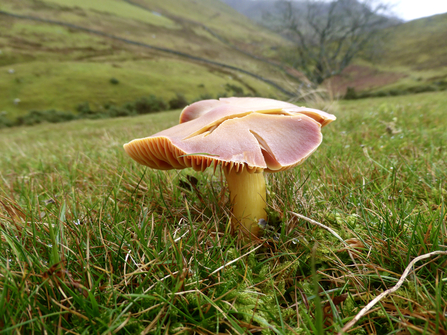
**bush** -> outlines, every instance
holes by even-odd
[[[138,113],[135,110],[135,106],[133,105],[136,105],[132,102],[128,102],[124,104],[121,108],[126,110],[129,114],[130,115],[135,115]]]
[[[223,98],[229,97],[228,96],[227,92],[220,92],[222,93],[218,93],[216,96],[216,99]]]
[[[358,96],[356,91],[355,88],[351,87],[347,87],[347,89],[346,93],[344,97],[344,99],[350,100],[354,99],[358,99]]]
[[[210,94],[208,93],[204,93],[202,94],[197,98],[193,100],[194,102],[202,100],[207,100],[215,98]]]
[[[114,85],[115,85],[119,84],[119,80],[113,77],[110,79],[110,83]]]
[[[25,115],[18,117],[13,121],[6,117],[6,112],[0,113],[0,129],[8,127],[24,125],[32,125],[44,122],[58,123],[78,119],[97,119],[113,117],[121,117],[158,112],[168,109],[168,104],[161,98],[159,98],[154,95],[147,97],[141,98],[133,102],[126,103],[120,107],[109,102],[104,105],[104,109],[93,111],[88,102],[81,103],[76,106],[77,113],[67,112],[54,110],[40,111],[34,110],[30,111]],[[169,101],[169,108],[174,109],[185,107],[188,103],[185,97],[178,93],[177,96]],[[212,98],[207,96],[206,98]]]
[[[78,104],[76,107],[76,111],[80,114],[78,115],[82,118],[88,115],[93,114],[94,114],[94,110],[93,112],[88,102],[83,102],[85,103]]]
[[[107,115],[110,117],[123,117],[128,116],[135,115],[135,111],[131,108],[113,106],[107,110]]]
[[[408,91],[412,93],[418,93],[429,92],[438,91],[439,89],[440,88],[434,85],[424,85],[422,86],[416,86],[408,88]]]
[[[92,110],[88,102],[85,102],[80,104],[75,108],[78,112],[78,118],[83,119],[96,119],[105,118],[107,117],[107,113],[105,113],[97,111]]]
[[[43,114],[41,111],[31,110],[33,111],[29,111],[28,114],[25,115],[17,118],[19,124],[27,125],[31,125],[38,124],[42,122],[43,122]]]
[[[232,84],[226,83],[225,85],[225,89],[228,93],[229,91],[231,95],[238,97],[242,97],[244,96],[244,92],[243,88],[240,87]]]
[[[443,80],[432,82],[427,84],[407,87],[399,88],[392,88],[387,90],[383,90],[372,92],[356,92],[354,88],[348,87],[344,99],[357,99],[373,97],[401,96],[408,94],[414,94],[428,92],[440,91],[447,90],[447,81]]]
[[[440,89],[438,90],[447,90],[447,80],[441,80],[439,81],[432,83],[436,85],[438,85],[436,86]]]
[[[9,119],[4,113],[0,113],[0,129],[14,126],[14,122]]]
[[[153,95],[151,95],[147,98],[141,98],[134,103],[134,109],[137,113],[138,114],[145,114],[152,113],[168,109],[168,106],[164,100]]]
[[[16,125],[31,125],[38,124],[44,122],[57,123],[69,121],[73,120],[77,118],[77,116],[71,112],[58,111],[56,110],[40,111],[32,110],[25,115],[17,118]]]
[[[172,109],[178,109],[183,108],[188,105],[188,101],[186,99],[184,95],[177,93],[175,98],[171,99],[169,102],[169,108]]]
[[[48,122],[55,123],[64,122],[73,120],[77,118],[76,115],[71,112],[60,111],[54,110],[49,110],[45,112],[43,112],[43,116],[44,120]]]

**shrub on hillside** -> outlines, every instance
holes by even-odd
[[[221,92],[223,93],[219,93],[216,95],[216,99],[223,98],[224,98],[228,97],[228,93],[226,92]]]
[[[435,83],[431,84],[418,86],[411,87],[407,90],[411,93],[419,93],[428,92],[432,92],[440,90],[440,89]]]
[[[54,123],[64,122],[73,120],[77,118],[75,114],[71,112],[53,110],[49,110],[42,113],[45,121],[49,122]]]
[[[344,99],[350,100],[354,99],[358,99],[359,98],[357,93],[354,87],[347,87],[346,93],[344,97]]]
[[[385,89],[379,91],[371,92],[356,92],[354,88],[348,87],[347,91],[343,99],[358,99],[374,97],[403,96],[401,95],[414,94],[428,92],[440,91],[447,90],[447,80],[440,80],[440,81],[423,84],[415,86]]]
[[[202,94],[197,98],[192,101],[194,102],[202,100],[214,99],[214,97],[209,93],[204,93]]]
[[[134,110],[135,110],[137,114],[145,114],[152,113],[168,109],[168,106],[166,102],[161,98],[159,98],[154,95],[150,95],[150,96],[146,98],[146,97],[138,99],[134,104]]]
[[[115,85],[119,84],[119,80],[113,77],[110,79],[110,83],[114,85]]]
[[[64,122],[73,120],[77,118],[75,114],[68,112],[53,110],[42,111],[32,110],[26,114],[17,118],[16,125],[32,125],[41,123],[45,122],[56,123]]]
[[[121,108],[126,110],[129,115],[136,115],[137,113],[135,109],[134,103],[132,102],[128,102],[124,104]]]
[[[9,119],[5,114],[1,113],[0,114],[0,129],[14,126],[14,122]]]
[[[230,93],[230,95],[238,97],[243,97],[244,95],[245,97],[243,88],[239,87],[239,86],[227,83],[225,85],[225,90]]]
[[[17,124],[20,125],[32,125],[37,124],[42,122],[42,116],[40,111],[37,111],[34,110],[30,111],[25,115],[17,117]]]
[[[110,117],[123,117],[135,115],[135,110],[134,112],[133,106],[128,106],[131,108],[127,108],[126,105],[122,107],[115,106],[111,106],[107,111],[107,115]]]
[[[87,102],[83,102],[85,103],[81,103],[76,106],[76,110],[79,114],[80,118],[82,118],[85,116],[92,114],[94,114],[94,112],[90,107],[89,103]]]
[[[188,105],[188,101],[186,99],[184,95],[177,93],[175,98],[171,99],[169,102],[169,108],[172,109],[178,109],[183,108]]]
[[[107,113],[102,112],[93,110],[88,102],[85,102],[78,105],[77,105],[76,109],[78,113],[77,117],[80,119],[94,119],[107,118]]]

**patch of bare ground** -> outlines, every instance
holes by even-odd
[[[406,74],[395,72],[382,72],[376,69],[370,67],[358,65],[349,65],[342,73],[327,80],[324,84],[335,96],[344,96],[348,87],[353,87],[357,91],[371,90],[375,88],[391,84],[407,76]]]

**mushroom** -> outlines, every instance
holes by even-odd
[[[258,236],[260,228],[258,222],[262,219],[267,220],[266,208],[266,190],[263,172],[277,172],[286,170],[300,164],[316,150],[322,140],[321,127],[335,120],[335,116],[315,109],[300,107],[286,102],[261,98],[222,98],[218,100],[203,100],[187,106],[180,115],[180,124],[145,138],[136,139],[124,145],[125,152],[138,163],[160,170],[191,168],[197,171],[202,171],[213,165],[214,169],[220,164],[226,177],[230,194],[230,200],[233,206],[232,226],[235,231],[240,225],[245,232]]]

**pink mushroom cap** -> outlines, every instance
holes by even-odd
[[[137,162],[155,169],[181,169],[189,167],[201,171],[212,165],[222,164],[223,168],[239,171],[246,170],[251,173],[263,171],[274,172],[285,170],[300,164],[316,150],[322,140],[321,127],[335,120],[335,116],[315,109],[300,107],[284,102],[271,99],[257,98],[227,98],[218,100],[203,100],[186,107],[180,115],[180,124],[145,138],[136,139],[124,145],[125,151]]]

